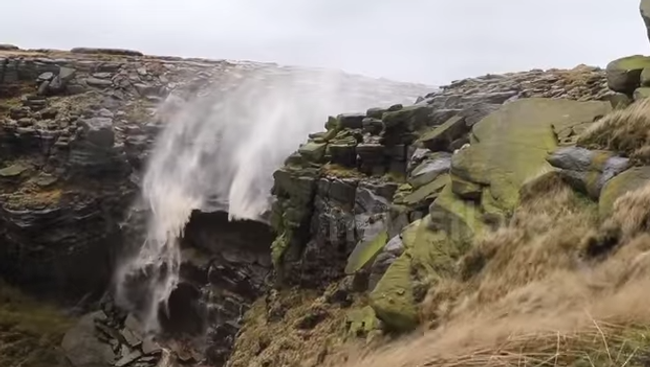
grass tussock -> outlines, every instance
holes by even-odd
[[[650,163],[650,99],[643,99],[634,103],[625,109],[613,111],[596,122],[579,137],[577,145],[592,149],[600,149],[609,150],[621,153],[631,158],[636,164],[646,164]]]
[[[445,366],[650,366],[650,310],[648,306],[650,283],[650,204],[650,186],[623,196],[615,203],[613,216],[601,225],[595,218],[595,208],[590,206],[551,172],[528,183],[529,191],[522,192],[522,202],[508,225],[477,240],[472,249],[460,262],[458,275],[441,281],[430,290],[423,304],[422,316],[430,320],[430,328],[377,349],[360,349],[330,363],[339,366]],[[589,250],[589,239],[604,233],[615,233],[605,256],[594,256]]]
[[[54,308],[27,297],[12,287],[0,282],[0,366],[7,367],[51,367],[64,366],[62,354],[59,347],[64,334],[72,325],[73,321]]]

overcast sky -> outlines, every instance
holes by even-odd
[[[306,0],[21,0],[2,7],[4,13],[0,25],[0,43],[12,43],[25,48],[67,48],[83,46],[129,48],[152,54],[269,61],[285,64],[324,66],[372,76],[440,85],[455,79],[489,73],[555,67],[571,67],[581,63],[603,66],[612,59],[629,54],[650,53],[650,47],[638,9],[639,0]]]

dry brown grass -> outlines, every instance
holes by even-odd
[[[615,110],[602,118],[583,133],[578,140],[578,145],[593,149],[603,149],[615,151],[623,154],[632,158],[635,162],[645,164],[650,162],[650,99],[643,99],[622,110]]]
[[[434,330],[424,330],[378,349],[361,348],[331,361],[331,365],[365,367],[436,366],[642,366],[650,364],[650,312],[648,290],[650,286],[650,234],[646,233],[650,211],[650,186],[624,196],[617,201],[612,217],[601,227],[587,204],[551,174],[532,184],[536,189],[522,195],[522,202],[509,225],[476,241],[474,248],[461,262],[461,274],[456,278],[444,280],[430,291],[424,303],[423,314],[434,321]],[[607,257],[591,257],[587,251],[585,239],[603,230],[620,232]]]

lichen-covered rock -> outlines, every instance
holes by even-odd
[[[368,241],[363,241],[358,244],[350,255],[345,270],[346,274],[353,274],[371,262],[385,246],[388,239],[386,229],[383,229],[375,236]],[[369,232],[367,228],[365,232]]]
[[[476,141],[453,156],[451,171],[454,175],[471,182],[485,186],[498,205],[505,210],[512,210],[518,201],[518,192],[523,182],[549,166],[546,160],[547,154],[558,146],[552,128],[561,129],[579,122],[590,121],[611,111],[611,106],[604,102],[578,102],[567,100],[535,99],[517,100],[507,104],[475,125],[472,131]]]
[[[465,134],[470,130],[470,127],[466,125],[464,116],[454,116],[441,125],[422,135],[419,140],[427,148],[433,151],[449,151],[451,143]]]
[[[624,194],[647,185],[650,180],[650,167],[646,166],[640,167],[633,167],[619,174],[607,182],[604,186],[601,193],[599,201],[599,214],[602,218],[606,218],[611,213],[615,201]]]
[[[607,73],[607,80],[609,88],[615,91],[630,94],[641,85],[641,76],[643,69],[650,66],[650,57],[639,55],[634,55],[612,61],[608,64],[606,69]]]
[[[598,199],[601,191],[604,185],[615,176],[628,168],[630,159],[614,155],[616,154],[606,151],[592,151],[584,148],[576,147],[563,147],[553,152],[547,159],[550,164],[555,167],[560,169],[560,174],[578,190],[589,195],[594,199]]]
[[[299,148],[298,151],[305,160],[316,163],[321,162],[325,154],[326,150],[327,144],[323,143],[309,142]]]
[[[415,328],[418,322],[418,316],[413,293],[413,288],[411,278],[411,272],[410,255],[406,252],[391,264],[379,282],[370,294],[370,304],[379,319],[383,321],[388,329],[401,332],[409,331]]]
[[[408,183],[415,189],[425,185],[435,180],[439,176],[449,172],[451,165],[451,155],[443,152],[433,155],[418,166],[411,172],[408,179]]]
[[[650,87],[640,87],[635,89],[633,93],[633,97],[634,101],[637,101],[650,97]]]
[[[407,131],[415,131],[421,128],[432,124],[431,117],[433,110],[430,106],[424,106],[414,105],[393,111],[388,111],[383,114],[382,119],[387,129],[400,127],[401,128]]]
[[[464,200],[456,195],[452,189],[452,185],[448,183],[442,190],[436,199],[431,205],[429,209],[429,213],[430,217],[428,223],[432,230],[445,231],[455,241],[466,241],[474,235],[483,230],[485,226],[481,216],[481,208],[473,202]]]

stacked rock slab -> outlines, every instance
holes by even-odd
[[[324,286],[348,274],[355,278],[368,277],[365,290],[369,294],[371,310],[386,330],[408,331],[418,323],[416,305],[422,298],[427,279],[433,274],[451,270],[450,262],[461,255],[474,234],[506,219],[518,201],[519,190],[529,178],[551,167],[545,158],[563,142],[568,145],[581,130],[611,110],[609,100],[612,95],[602,70],[581,66],[569,71],[538,71],[500,76],[488,76],[455,82],[409,106],[396,105],[387,109],[371,108],[365,114],[351,113],[330,118],[323,132],[311,134],[309,140],[297,150],[275,174],[273,225],[278,235],[273,246],[274,265],[285,283],[314,287]],[[359,198],[373,198],[364,203]]]

